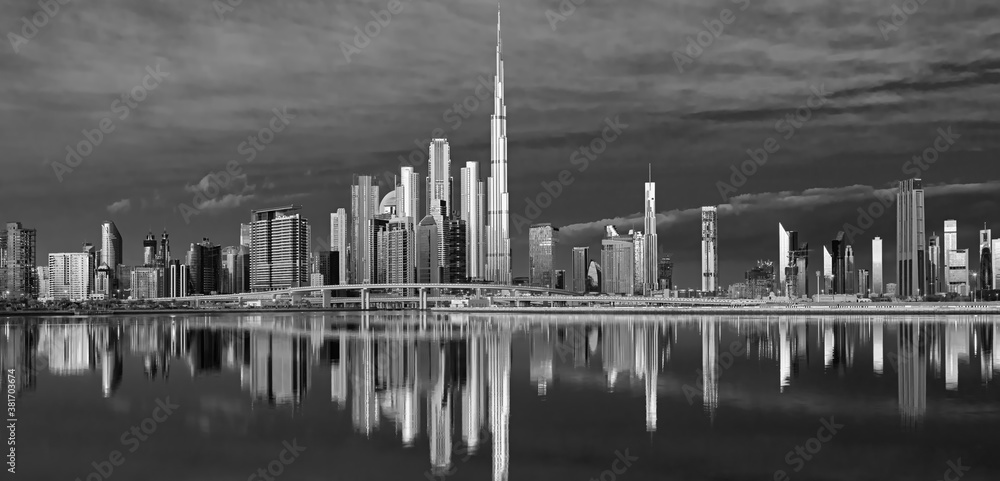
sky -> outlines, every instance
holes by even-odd
[[[719,206],[720,284],[738,282],[757,259],[777,260],[779,221],[811,245],[810,272],[822,268],[822,247],[878,200],[875,194],[919,174],[927,188],[926,231],[941,233],[945,218],[959,221],[959,247],[976,250],[978,231],[985,222],[1000,236],[1000,7],[990,0],[929,0],[923,4],[884,0],[654,0],[610,1],[503,0],[502,7],[507,112],[510,207],[512,214],[562,227],[556,266],[568,270],[571,247],[588,246],[597,254],[605,225],[642,229],[643,187],[651,170],[656,186],[660,250],[673,254],[678,287],[700,287],[700,206]],[[175,256],[204,237],[223,245],[234,245],[251,209],[297,204],[312,224],[314,250],[329,242],[329,212],[349,207],[352,174],[391,174],[438,129],[450,141],[453,177],[469,159],[488,171],[491,102],[475,99],[481,82],[491,86],[495,67],[496,3],[479,0],[407,0],[399,3],[326,0],[268,2],[180,0],[74,0],[46,14],[35,0],[2,0],[0,27],[7,41],[0,49],[0,220],[38,229],[38,264],[52,252],[78,251],[83,242],[98,243],[101,221],[114,220],[124,238],[124,263],[141,264],[141,243],[147,232],[169,231]],[[895,208],[892,204],[853,235],[859,268],[869,267],[871,237],[884,238],[887,282],[895,278]],[[514,276],[527,274],[527,229],[511,223]],[[592,144],[615,118],[622,132],[582,169],[580,148]],[[565,169],[572,180],[545,208],[525,210]],[[752,149],[773,150],[742,184],[731,178]],[[195,203],[195,193],[229,165],[237,177]],[[278,130],[253,147],[246,141],[270,126]],[[927,148],[935,163],[912,163]]]

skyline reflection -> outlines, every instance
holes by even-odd
[[[603,391],[605,396],[635,395],[630,402],[645,409],[645,426],[633,424],[627,429],[657,434],[660,411],[675,416],[685,387],[699,384],[704,422],[711,430],[737,418],[759,397],[848,399],[817,385],[846,389],[863,379],[876,383],[896,381],[896,407],[901,429],[921,429],[928,414],[928,390],[958,396],[994,389],[1000,365],[1000,322],[980,316],[903,321],[893,318],[680,317],[667,320],[650,316],[618,316],[610,323],[595,315],[592,322],[537,322],[541,316],[449,314],[364,314],[357,323],[336,315],[249,315],[172,319],[168,317],[111,317],[83,321],[20,319],[6,321],[0,340],[3,368],[16,370],[16,394],[23,399],[37,392],[49,396],[60,378],[91,376],[101,385],[94,388],[105,398],[119,397],[126,369],[141,373],[147,383],[171,383],[171,372],[238,386],[253,408],[300,411],[304,404],[326,403],[337,412],[348,410],[355,435],[371,438],[378,432],[391,432],[408,449],[427,439],[430,472],[440,475],[456,468],[456,459],[481,453],[485,442],[491,451],[493,480],[508,480],[510,469],[511,386],[530,386],[538,399],[559,399],[576,390]],[[329,399],[309,395],[316,377],[330,375]],[[949,417],[950,405],[937,402],[934,414]]]

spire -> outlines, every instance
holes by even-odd
[[[498,82],[502,85],[503,79],[503,69],[502,48],[501,29],[500,4],[498,1],[498,10],[497,33],[497,44],[496,73]]]

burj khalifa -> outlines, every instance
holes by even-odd
[[[498,13],[495,86],[494,91],[494,113],[491,117],[491,173],[488,179],[488,210],[486,230],[486,266],[485,279],[493,283],[506,285],[511,283],[511,252],[509,230],[509,204],[507,164],[506,107],[504,101],[502,46],[500,31],[500,8],[498,3]]]

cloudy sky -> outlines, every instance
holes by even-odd
[[[503,0],[511,211],[525,214],[526,200],[568,169],[574,181],[533,220],[563,226],[559,267],[567,268],[572,245],[598,246],[604,224],[641,227],[642,189],[650,163],[657,186],[661,249],[674,253],[678,286],[699,286],[699,206],[720,205],[721,284],[736,282],[755,259],[776,259],[778,221],[812,246],[811,271],[821,265],[821,247],[876,200],[874,193],[915,174],[907,160],[933,146],[941,128],[958,135],[921,174],[927,186],[927,231],[940,231],[946,217],[960,221],[960,247],[974,248],[979,227],[988,221],[1000,237],[1000,50],[1000,9],[993,0],[930,0],[893,24],[893,0],[629,0],[587,0],[570,12],[570,1]],[[398,171],[399,162],[440,127],[450,142],[454,172],[469,159],[489,166],[489,104],[468,103],[471,114],[457,123],[448,109],[474,95],[481,76],[491,80],[494,64],[496,4],[481,0],[408,0],[368,42],[347,58],[345,48],[388,1],[324,0],[226,3],[197,0],[74,0],[49,16],[32,0],[3,0],[0,30],[8,34],[0,55],[0,219],[38,228],[38,263],[51,252],[77,251],[83,241],[97,242],[101,220],[114,219],[125,239],[125,263],[141,262],[141,240],[148,231],[170,231],[175,253],[205,236],[224,245],[234,244],[251,209],[298,203],[314,226],[314,249],[328,238],[330,210],[350,207],[351,175]],[[718,190],[752,149],[762,148],[769,137],[781,148],[725,201]],[[859,266],[868,267],[871,236],[884,237],[888,267],[894,260],[895,214],[893,207],[856,238]],[[616,117],[628,127],[583,172],[570,158]],[[185,220],[184,212],[207,175],[225,170],[231,160],[242,174]],[[239,145],[273,122],[274,110],[286,112],[287,125],[249,162]],[[106,117],[104,137],[75,166],[67,165],[67,148],[77,148]],[[512,228],[516,275],[527,275],[527,232]],[[687,48],[710,20],[730,20],[701,52]],[[798,110],[805,122],[777,123]],[[823,104],[816,101],[814,91],[825,91]],[[32,16],[42,27],[24,27]]]

